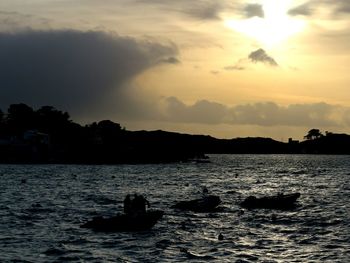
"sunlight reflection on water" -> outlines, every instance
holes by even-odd
[[[350,247],[349,201],[350,197],[350,156],[270,155],[211,155],[211,163],[205,164],[186,163],[182,164],[100,166],[50,165],[0,165],[0,221],[0,261],[24,260],[31,262],[75,261],[104,262],[181,262],[185,261],[248,262],[348,262]],[[151,208],[165,210],[165,216],[152,230],[138,233],[98,233],[79,228],[80,224],[97,215],[109,216],[122,211],[122,201],[126,193],[143,193],[151,203]],[[291,211],[243,210],[237,205],[247,195],[260,195],[296,191],[301,192],[300,207]],[[221,211],[217,213],[196,213],[175,211],[169,207],[178,200],[198,197],[205,185],[212,194],[219,195],[223,201]],[[223,240],[217,240],[221,232]]]

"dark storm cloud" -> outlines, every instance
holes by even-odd
[[[331,118],[332,114],[340,108],[338,106],[330,105],[325,103],[305,104],[295,104],[284,107],[272,102],[238,105],[233,107],[229,107],[219,103],[203,100],[199,101],[192,105],[187,105],[176,98],[172,97],[166,100],[166,105],[165,120],[174,122],[213,124],[225,123],[228,124],[249,125],[268,126],[337,126],[340,124]],[[344,114],[342,122],[346,123],[347,120]]]
[[[263,63],[274,67],[278,66],[277,62],[270,56],[266,53],[266,51],[260,48],[260,49],[257,50],[250,53],[248,57],[253,63]]]
[[[245,6],[243,11],[244,11],[246,17],[248,18],[255,17],[259,17],[264,18],[264,12],[262,6],[263,5],[257,4],[249,4]]]
[[[70,30],[48,31],[30,31],[11,33],[0,33],[0,104],[2,108],[11,103],[23,102],[33,106],[50,105],[68,110],[73,113],[90,112],[110,106],[117,108],[120,101],[126,103],[123,96],[128,92],[122,91],[122,87],[138,74],[160,63],[176,63],[177,48],[172,44],[162,44],[151,41],[139,41],[133,38],[94,31],[86,32]],[[113,94],[118,97],[112,97]]]

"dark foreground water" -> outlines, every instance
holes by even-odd
[[[26,165],[0,165],[0,262],[207,262],[350,262],[350,156],[242,155],[213,155],[209,164],[137,165],[106,166]],[[152,230],[138,233],[96,233],[88,229],[79,228],[80,224],[97,215],[111,215],[122,210],[122,201],[126,193],[144,193],[154,209],[163,209],[166,215]],[[237,204],[245,197],[253,194],[260,195],[296,191],[301,192],[300,205],[295,211],[243,210]],[[223,200],[223,211],[216,213],[205,213],[179,212],[168,208],[177,200],[197,198],[205,185],[212,194],[218,194]],[[225,237],[222,241],[217,240],[220,233]]]

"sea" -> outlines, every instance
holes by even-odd
[[[267,262],[350,262],[350,156],[312,155],[210,155],[210,163],[191,162],[187,163],[132,165],[0,165],[0,262]],[[79,227],[96,216],[113,216],[123,211],[123,200],[127,194],[143,194],[151,204],[151,209],[164,211],[164,217],[150,230],[138,232],[105,233]],[[239,205],[249,195],[260,196],[301,192],[296,208],[291,210],[242,209]],[[199,213],[174,210],[171,206],[181,200],[200,198],[206,188],[210,194],[219,195],[222,201],[219,211],[210,213]],[[218,238],[221,233],[222,241]]]

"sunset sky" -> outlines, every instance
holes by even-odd
[[[131,130],[151,130],[160,129],[186,133],[207,134],[221,138],[260,136],[286,141],[290,137],[300,139],[312,128],[328,131],[350,133],[350,1],[340,0],[267,0],[255,1],[233,0],[176,0],[1,0],[0,6],[0,108],[5,112],[9,104],[23,102],[35,108],[49,104],[69,112],[73,120],[82,124],[104,119],[110,119]]]

